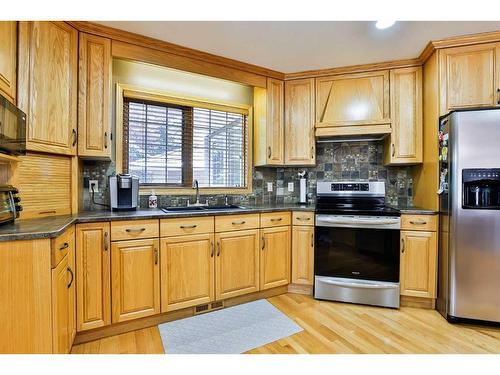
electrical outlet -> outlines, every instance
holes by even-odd
[[[94,187],[93,190],[96,194],[99,191],[98,186],[98,180],[89,180],[89,191],[92,192],[92,186]]]
[[[293,182],[289,182],[288,185],[288,192],[293,192],[294,190],[294,184]]]
[[[273,182],[267,182],[267,190],[268,192],[272,192],[273,190]]]
[[[284,194],[284,188],[282,187],[278,187],[277,190],[277,196],[283,196]]]

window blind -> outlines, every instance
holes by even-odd
[[[192,186],[193,180],[198,180],[200,187],[227,188],[246,188],[247,164],[247,116],[242,114],[202,108],[172,105],[168,104],[127,99],[124,103],[123,113],[124,145],[123,150],[124,170],[129,173],[138,176],[142,185]]]

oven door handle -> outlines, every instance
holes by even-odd
[[[388,219],[376,220],[378,221],[372,220],[359,220],[361,219],[345,220],[323,219],[318,219],[318,221],[334,224],[344,224],[348,225],[355,224],[360,224],[367,225],[365,224],[374,225],[378,225],[397,224],[399,220]]]
[[[345,282],[329,280],[323,280],[317,280],[320,282],[332,285],[343,287],[357,288],[366,289],[397,289],[398,287],[397,285],[381,284],[367,284],[363,283]]]

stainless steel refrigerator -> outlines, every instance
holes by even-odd
[[[439,191],[440,197],[439,268],[437,309],[450,321],[477,321],[500,322],[500,108],[455,111],[440,119],[439,143],[440,147],[440,182]]]

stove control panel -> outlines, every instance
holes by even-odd
[[[332,183],[331,186],[331,191],[343,191],[347,192],[352,191],[369,191],[369,184],[367,183]]]

